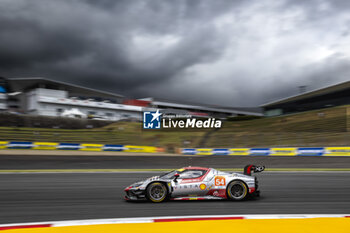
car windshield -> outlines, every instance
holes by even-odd
[[[173,170],[173,171],[166,173],[160,176],[160,178],[169,179],[173,178],[176,173],[178,173],[178,171],[177,170]]]
[[[203,175],[207,171],[201,170],[193,170],[177,169],[179,170],[174,170],[170,172],[164,174],[160,176],[160,178],[167,179],[173,179],[175,174],[180,174],[180,179],[184,179],[197,178]]]

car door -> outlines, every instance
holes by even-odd
[[[173,197],[184,196],[201,196],[206,194],[206,185],[203,181],[203,178],[206,176],[207,172],[206,170],[187,170],[183,172],[182,172],[176,182],[173,183],[174,190],[172,194]]]

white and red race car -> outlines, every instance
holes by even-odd
[[[218,199],[228,199],[237,201],[242,200],[249,196],[259,196],[260,192],[258,189],[258,182],[256,177],[252,176],[252,172],[260,172],[264,170],[264,166],[247,165],[244,169],[244,174],[228,172],[223,172],[212,168],[198,167],[187,167],[172,171],[159,176],[155,176],[133,184],[124,189],[126,194],[124,198],[129,201],[138,200],[148,200],[152,202],[161,202],[167,200],[195,200]]]

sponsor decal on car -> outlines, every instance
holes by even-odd
[[[226,184],[226,182],[225,177],[221,176],[216,176],[215,179],[215,186],[225,186]]]
[[[201,182],[202,180],[202,178],[195,178],[193,179],[183,179],[181,183],[182,184],[186,183],[190,183]]]

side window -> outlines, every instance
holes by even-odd
[[[203,173],[206,171],[200,170],[189,170],[187,171],[186,171],[182,173],[181,173],[179,178],[184,179],[190,179],[197,178],[205,174]]]

